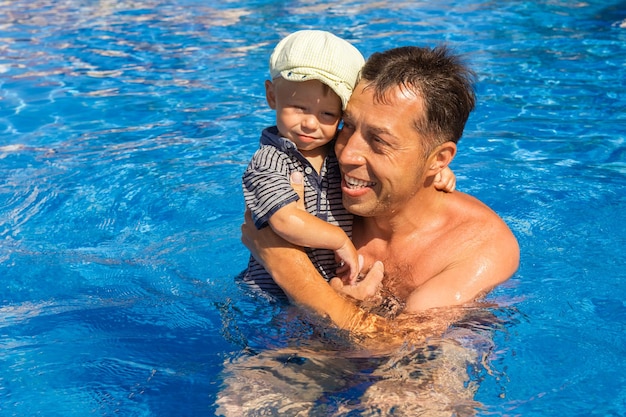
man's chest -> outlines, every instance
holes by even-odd
[[[385,272],[383,282],[383,286],[388,290],[401,299],[405,299],[411,293],[431,278],[440,273],[443,267],[441,257],[432,254],[425,248],[420,245],[409,245],[402,247],[395,248],[384,245],[365,245],[358,249],[359,254],[363,255],[365,268],[368,269],[375,261],[379,260],[383,262]]]

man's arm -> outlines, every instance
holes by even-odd
[[[242,232],[242,241],[254,256],[272,276],[277,284],[281,287],[293,303],[305,307],[322,316],[327,317],[340,328],[359,333],[368,334],[376,333],[379,329],[387,325],[385,320],[378,316],[366,313],[353,302],[336,292],[317,271],[301,248],[297,247],[283,239],[267,227],[258,231],[254,226],[250,214],[246,212],[245,221],[241,228]],[[383,271],[380,262],[359,285],[374,287],[382,281]]]
[[[462,312],[451,309],[434,309],[434,314],[420,315],[404,315],[395,318],[393,323],[382,317],[364,310],[357,306],[354,300],[343,296],[332,288],[317,271],[303,251],[278,236],[269,227],[257,231],[247,211],[245,222],[242,226],[242,241],[248,248],[252,254],[266,269],[294,304],[305,308],[322,317],[329,318],[337,327],[349,331],[362,346],[375,350],[385,352],[404,343],[409,339],[415,341],[422,340],[427,337],[440,334],[453,322],[459,318]],[[382,283],[383,271],[383,264],[377,261],[364,279],[354,286],[348,286],[356,297],[363,298],[365,294],[357,294],[361,289],[363,293],[369,294]],[[341,285],[338,279],[335,284]]]
[[[363,299],[374,294],[376,289],[381,285],[384,271],[382,262],[375,262],[365,278],[356,285],[346,285],[334,278],[333,287],[320,275],[301,248],[296,247],[280,237],[269,228],[259,230],[254,227],[250,214],[246,211],[246,219],[242,227],[242,241],[254,256],[265,268],[294,304],[305,308],[322,317],[328,318],[338,327],[348,331],[357,338],[358,342],[369,349],[386,351],[404,343],[408,340],[417,341],[431,336],[440,334],[453,322],[459,319],[464,312],[452,308],[436,309],[426,314],[404,314],[395,318],[393,324],[383,317],[368,312],[357,306],[353,298],[346,298],[342,293],[352,294],[356,299]],[[343,286],[342,292],[337,291]]]

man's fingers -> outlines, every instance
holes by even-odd
[[[359,300],[364,300],[377,294],[382,282],[384,275],[384,267],[382,262],[378,261],[373,264],[373,265],[364,278],[353,285],[345,284],[341,279],[337,278],[331,279],[330,284],[332,288],[339,292],[350,296]]]
[[[367,290],[368,295],[373,295],[381,284],[384,276],[384,264],[380,261],[376,261],[368,272],[366,276],[362,281],[365,286]]]
[[[335,277],[330,280],[330,285],[335,291],[339,292],[343,292],[343,288],[344,286],[343,281],[339,278]]]
[[[290,179],[291,185],[294,190],[297,194],[299,198],[296,203],[297,209],[305,210],[304,201],[304,191],[303,176],[301,172],[296,172],[291,173]]]

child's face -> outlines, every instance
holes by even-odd
[[[276,124],[281,135],[291,141],[302,151],[312,150],[326,144],[333,139],[342,116],[341,99],[332,89],[317,80],[312,80],[301,82],[294,82],[279,78],[273,82],[265,81],[267,103],[276,111]]]

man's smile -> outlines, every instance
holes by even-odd
[[[352,189],[359,189],[376,186],[376,182],[367,181],[345,175],[344,176],[344,180],[347,188]]]

